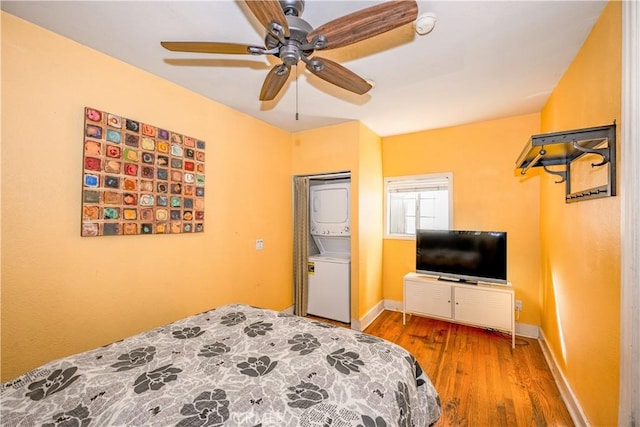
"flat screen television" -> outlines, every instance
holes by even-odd
[[[436,276],[441,279],[467,282],[471,283],[484,282],[507,284],[507,232],[481,231],[438,230],[418,229],[416,233],[416,272]]]

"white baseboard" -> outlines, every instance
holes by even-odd
[[[538,326],[519,322],[516,322],[515,333],[518,336],[522,336],[530,338],[539,339],[540,334],[540,330]]]
[[[292,305],[282,310],[281,311],[281,312],[292,315],[294,314],[294,309],[295,305]]]
[[[363,331],[385,310],[384,301],[380,301],[365,314],[360,320],[352,319],[351,324],[351,329],[359,331]]]
[[[575,425],[579,427],[582,426],[590,426],[590,424],[567,380],[560,368],[554,355],[551,351],[547,343],[543,332],[540,329],[540,336],[538,340],[545,358],[557,385],[562,398]]]
[[[384,300],[384,308],[388,310],[394,311],[398,311],[402,312],[403,308],[403,305],[402,301],[388,300]]]

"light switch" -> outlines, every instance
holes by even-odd
[[[262,250],[264,245],[263,239],[257,239],[255,242],[255,246],[256,250]]]

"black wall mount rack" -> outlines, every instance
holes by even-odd
[[[521,170],[521,174],[525,175],[531,167],[541,167],[548,173],[559,176],[557,183],[565,183],[565,202],[570,203],[583,200],[612,196],[616,196],[616,125],[614,120],[613,124],[609,125],[536,135],[530,138],[516,162],[516,167]],[[601,158],[600,162],[592,163],[590,167],[608,167],[607,183],[599,186],[573,191],[571,185],[571,163],[587,154],[595,154]],[[558,165],[564,165],[564,169],[558,170],[549,168]]]

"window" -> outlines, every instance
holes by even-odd
[[[402,238],[415,238],[416,229],[450,229],[452,224],[452,173],[415,176],[385,178],[385,237]]]

